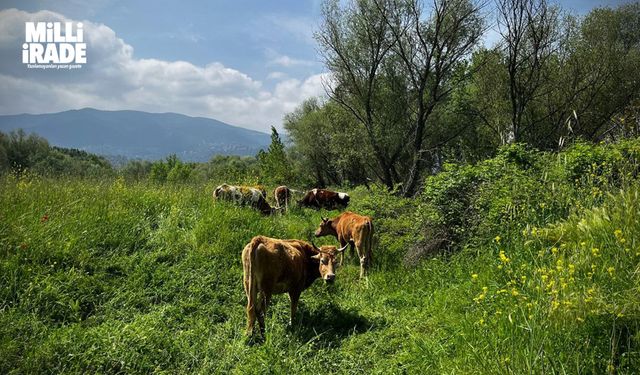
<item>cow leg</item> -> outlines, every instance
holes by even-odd
[[[257,317],[259,322],[261,335],[264,337],[265,329],[265,319],[267,312],[267,308],[270,304],[271,297],[272,295],[270,291],[264,290],[262,292],[262,297],[260,303],[257,305],[260,306],[260,312]]]
[[[247,335],[252,335],[253,333],[256,317],[255,300],[249,298],[246,310],[247,310],[247,326],[246,331]]]
[[[289,292],[290,302],[291,302],[290,309],[291,309],[290,314],[290,318],[289,325],[291,326],[293,325],[293,321],[297,310],[298,300],[299,302],[300,292],[298,291],[291,291],[293,292]]]
[[[259,325],[260,332],[262,336],[264,336],[265,330],[265,325],[266,303],[266,296],[264,291],[263,291],[260,296],[260,300],[257,304],[258,309],[257,313],[257,317]]]
[[[253,289],[251,284],[253,280],[245,274],[244,281],[244,287],[247,298],[247,305],[246,309],[247,313],[247,325],[246,332],[249,336],[253,334],[254,326],[256,318],[256,300],[257,298],[256,287],[257,286],[253,285]]]
[[[354,257],[356,253],[355,249],[356,249],[355,245],[353,241],[349,241],[350,249],[350,256],[353,257]]]
[[[341,267],[344,263],[344,251],[342,252],[340,252],[340,265]],[[339,241],[341,245],[340,248],[344,247],[347,243],[345,240],[341,239]],[[353,248],[352,249],[353,251]]]
[[[368,267],[368,259],[366,250],[363,245],[362,241],[357,241],[355,244],[356,249],[360,260],[360,278],[362,278],[366,276],[366,271]]]

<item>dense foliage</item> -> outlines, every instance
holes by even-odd
[[[50,146],[46,139],[34,134],[27,135],[24,131],[20,130],[5,134],[0,131],[0,175],[10,172],[19,174],[32,172],[44,176],[60,176],[64,175],[71,176],[96,177],[113,174],[113,169],[110,163],[104,158],[79,150]]]
[[[358,262],[352,258],[338,270],[336,285],[328,286],[318,282],[303,294],[298,319],[289,329],[287,296],[275,296],[267,321],[267,340],[260,345],[247,345],[244,335],[245,318],[240,251],[254,234],[285,238],[309,239],[321,218],[338,212],[291,209],[287,214],[265,217],[254,210],[211,201],[211,192],[218,181],[162,184],[118,178],[91,179],[39,177],[33,174],[4,175],[0,185],[0,373],[172,372],[419,373],[637,373],[640,369],[640,227],[639,140],[608,144],[577,143],[562,153],[541,152],[519,145],[505,147],[493,158],[471,165],[446,165],[441,173],[428,178],[417,200],[398,197],[379,184],[348,190],[352,197],[351,210],[373,216],[376,230],[373,271],[367,280],[358,280]],[[444,239],[433,245],[434,232]],[[317,243],[334,243],[334,239],[322,238]]]
[[[504,144],[525,143],[541,150],[560,150],[579,139],[593,142],[640,135],[640,3],[635,2],[612,8],[596,8],[583,17],[577,17],[544,0],[498,0],[494,2],[467,0],[441,0],[422,2],[415,0],[357,0],[344,2],[329,0],[324,5],[323,22],[316,36],[326,66],[331,73],[327,100],[310,99],[285,119],[285,126],[293,142],[293,150],[305,176],[320,185],[326,182],[360,184],[369,179],[383,183],[390,190],[397,187],[407,197],[419,191],[424,176],[439,171],[445,162],[469,163],[492,157]],[[494,45],[482,44],[482,38],[487,32],[487,25],[496,25],[498,37]]]

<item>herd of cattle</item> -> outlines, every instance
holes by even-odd
[[[242,206],[249,206],[254,208],[266,215],[269,215],[282,210],[286,210],[296,196],[301,197],[297,202],[298,207],[321,208],[333,209],[336,208],[344,208],[348,205],[350,198],[348,194],[340,192],[335,192],[323,189],[313,189],[305,193],[297,190],[291,189],[286,186],[279,186],[274,190],[275,208],[268,203],[266,191],[262,188],[223,184],[219,186],[214,190],[213,195],[214,199],[229,201]]]
[[[283,240],[257,235],[242,250],[243,282],[247,300],[247,334],[253,334],[255,321],[258,320],[260,332],[264,336],[264,317],[272,295],[285,293],[289,294],[291,305],[290,325],[293,320],[301,292],[309,287],[316,279],[321,278],[328,283],[335,281],[335,269],[337,264],[342,264],[346,248],[355,249],[360,261],[360,278],[364,277],[371,263],[374,230],[371,218],[347,211],[331,219],[323,218],[315,233],[315,237],[334,236],[342,247],[330,246],[317,246],[312,242],[293,239]],[[222,184],[213,191],[214,200],[229,201],[242,206],[250,206],[267,215],[287,209],[297,196],[296,202],[299,207],[336,209],[334,208],[346,208],[350,199],[349,194],[322,189],[313,189],[304,193],[281,185],[274,190],[275,208],[268,203],[266,191],[260,188]],[[340,262],[336,261],[340,254]]]

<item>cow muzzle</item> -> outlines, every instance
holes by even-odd
[[[325,282],[330,284],[334,282],[335,280],[335,274],[326,274],[324,278]]]

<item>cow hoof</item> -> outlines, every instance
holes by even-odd
[[[260,335],[253,334],[251,335],[246,337],[245,342],[246,345],[251,346],[258,345],[264,343],[265,339],[264,336]]]

